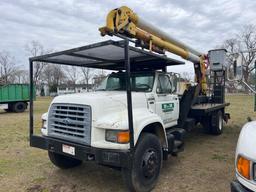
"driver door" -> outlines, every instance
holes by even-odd
[[[159,74],[158,77],[156,94],[155,98],[155,102],[156,112],[161,118],[163,122],[165,127],[168,127],[176,125],[179,115],[179,105],[178,96],[173,94],[172,93],[172,85],[170,79],[170,77],[166,74]]]

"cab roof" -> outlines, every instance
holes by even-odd
[[[85,67],[110,70],[125,70],[124,48],[125,42],[123,41],[117,41],[109,40],[107,41],[101,42],[80,47],[58,52],[53,53],[30,58],[30,61],[34,62],[35,61],[48,63],[68,65],[78,66]],[[168,66],[179,65],[185,64],[185,63],[168,57],[165,55],[163,55],[144,50],[140,48],[129,46],[130,65],[132,71],[149,70],[156,70],[163,69]]]

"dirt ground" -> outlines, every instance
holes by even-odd
[[[0,109],[0,191],[4,192],[9,191],[48,192],[53,191],[68,192],[91,191],[95,192],[102,191],[126,191],[120,172],[112,169],[97,165],[92,162],[86,162],[80,167],[69,170],[61,170],[53,166],[48,159],[47,152],[39,149],[29,147],[28,138],[28,111],[20,114],[10,113],[6,113]],[[179,154],[178,157],[171,157],[164,163],[158,183],[154,191],[183,192],[187,191],[192,192],[220,192],[229,191],[229,186],[230,182],[234,177],[234,155],[237,139],[242,125],[245,123],[248,116],[255,117],[253,110],[253,96],[228,96],[226,101],[231,102],[231,106],[227,110],[231,115],[231,120],[225,127],[224,133],[220,136],[212,136],[202,133],[201,129],[197,128],[187,135],[185,151]],[[50,98],[39,98],[35,103],[35,117],[37,128],[41,125],[40,117],[43,112],[47,111],[50,102]]]

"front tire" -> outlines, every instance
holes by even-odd
[[[161,168],[162,164],[163,154],[160,142],[157,136],[149,133],[143,133],[141,136],[135,149],[134,155],[131,167],[122,169],[124,179],[127,186],[130,191],[135,191],[144,192],[151,191],[155,186],[160,173]]]
[[[62,169],[67,169],[72,168],[78,166],[82,164],[82,161],[80,160],[75,159],[70,157],[59,154],[49,151],[48,150],[48,155],[51,162],[56,166]]]

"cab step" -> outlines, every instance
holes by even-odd
[[[177,155],[179,152],[184,151],[184,140],[186,131],[184,129],[180,128],[175,128],[167,131],[168,148],[168,153],[172,155],[173,156],[177,156]]]
[[[179,140],[175,140],[174,143],[174,147],[171,153],[172,156],[177,156],[179,152],[185,151],[184,150],[184,142]]]

